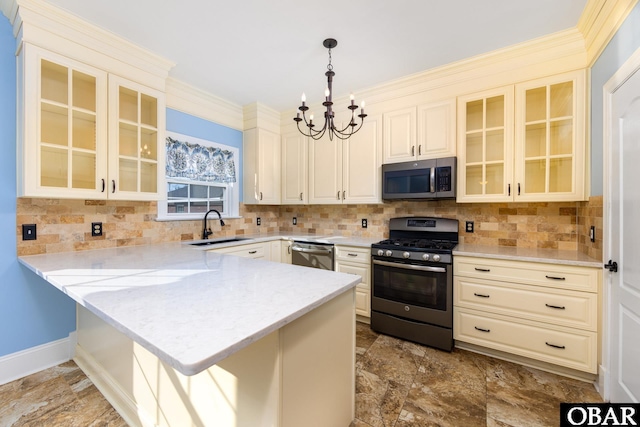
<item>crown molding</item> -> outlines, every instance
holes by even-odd
[[[15,0],[0,0],[0,10],[3,14],[3,15],[7,17],[13,26],[16,17],[17,11],[18,6]]]
[[[212,94],[204,92],[197,88],[174,78],[168,77],[166,85],[166,101],[167,107],[214,122],[221,125],[238,130],[243,130],[243,110],[241,106],[230,102]]]
[[[256,102],[254,103],[243,106],[244,130],[255,128],[259,128],[269,130],[280,135],[280,123],[281,113],[261,103]]]
[[[619,29],[629,14],[637,4],[639,0],[589,0],[583,12],[577,25],[578,30],[582,33],[587,51],[588,65],[592,66],[598,58]]]
[[[106,71],[120,75],[163,91],[169,70],[176,64],[166,59],[85,21],[42,0],[16,0],[17,12],[14,22],[14,33],[18,40],[18,46],[25,42],[59,53],[76,60],[89,63]]]

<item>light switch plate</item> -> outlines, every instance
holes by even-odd
[[[22,236],[23,240],[36,240],[37,237],[36,232],[36,224],[23,224],[22,227]]]

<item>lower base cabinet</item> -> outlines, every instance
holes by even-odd
[[[370,318],[371,268],[371,259],[370,248],[350,246],[337,245],[335,253],[335,271],[351,274],[359,275],[362,280],[356,287],[355,302],[357,315]]]
[[[601,270],[597,268],[521,261],[454,256],[454,338],[457,342],[466,343],[596,375],[598,366],[599,297],[601,285]]]

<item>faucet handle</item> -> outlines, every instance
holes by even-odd
[[[206,231],[206,235],[208,236],[213,234],[212,230],[210,229],[212,228],[207,228]]]

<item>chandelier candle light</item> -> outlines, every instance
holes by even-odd
[[[350,104],[347,108],[351,111],[351,118],[348,124],[344,128],[340,129],[336,128],[334,122],[334,112],[332,108],[332,81],[335,74],[331,61],[331,49],[337,46],[337,40],[330,38],[323,41],[323,46],[328,49],[329,57],[329,61],[325,75],[327,76],[327,87],[325,90],[325,101],[322,105],[326,107],[324,115],[324,126],[320,129],[314,129],[316,125],[313,122],[314,116],[310,113],[308,121],[305,113],[309,108],[306,104],[306,97],[303,92],[301,99],[303,104],[298,108],[297,116],[293,119],[297,124],[298,129],[302,134],[315,140],[321,139],[328,130],[330,141],[334,136],[343,140],[347,139],[361,129],[365,117],[367,116],[364,112],[364,102],[362,100],[360,114],[356,115],[361,119],[358,125],[355,120],[355,112],[358,107],[354,102],[354,97],[352,93],[350,96]],[[309,131],[307,132],[300,128],[300,124],[303,120]],[[302,117],[299,116],[302,111]]]

